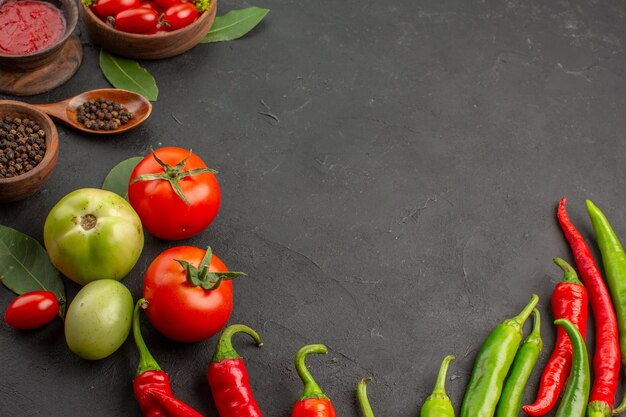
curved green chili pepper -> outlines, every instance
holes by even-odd
[[[531,300],[518,315],[499,324],[489,335],[483,344],[477,356],[469,383],[461,407],[461,417],[493,417],[503,386],[505,378],[513,362],[520,343],[522,339],[522,326],[535,307],[539,300],[538,296],[533,294]]]
[[[601,252],[603,264],[605,272],[605,277],[613,303],[616,315],[618,327],[618,335],[621,354],[622,367],[626,370],[626,255],[622,246],[611,226],[602,212],[589,199],[586,202],[588,213],[592,223],[598,246]],[[619,405],[613,411],[614,416],[626,411],[626,393],[625,396]]]
[[[540,334],[540,316],[539,312],[536,308],[533,312],[534,316],[533,330],[525,339],[516,356],[509,375],[504,386],[496,411],[495,417],[517,417],[520,412],[524,389],[532,371],[535,366],[542,348],[543,344]]]
[[[357,397],[362,413],[364,417],[374,417],[374,415],[367,396],[366,387],[366,383],[372,380],[372,377],[366,377],[359,381],[357,388]]]
[[[454,417],[455,415],[451,402],[445,391],[445,382],[447,372],[450,362],[456,358],[451,355],[447,355],[444,359],[441,365],[435,385],[432,394],[427,397],[421,409],[420,417]]]
[[[587,351],[585,343],[577,327],[566,319],[559,319],[554,321],[555,324],[563,327],[570,339],[573,349],[572,364],[570,373],[563,396],[555,417],[584,417],[589,396],[590,386],[590,371]]]

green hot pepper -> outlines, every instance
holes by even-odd
[[[557,319],[554,323],[564,329],[568,335],[572,344],[573,350],[571,370],[561,402],[557,411],[554,417],[584,417],[589,396],[590,388],[590,371],[587,351],[585,343],[577,327],[566,319]]]
[[[626,255],[621,244],[608,221],[604,215],[593,202],[586,200],[587,210],[591,220],[596,238],[602,257],[606,280],[615,310],[617,320],[619,343],[621,354],[622,367],[626,370]],[[613,410],[613,415],[618,415],[626,410],[626,395],[618,407]]]
[[[447,371],[450,363],[455,357],[451,355],[447,355],[444,359],[441,365],[435,385],[432,394],[427,397],[421,409],[420,417],[454,417],[455,415],[451,402],[445,391],[445,383]]]
[[[517,417],[520,412],[524,389],[532,371],[536,364],[543,344],[540,334],[540,315],[537,309],[533,310],[534,316],[533,330],[525,339],[516,356],[509,375],[504,386],[496,411],[496,417]]]
[[[364,417],[374,417],[374,415],[367,396],[366,387],[367,382],[371,381],[373,379],[370,377],[366,377],[359,382],[357,386],[357,397],[362,413]]]
[[[513,362],[520,343],[522,339],[522,326],[535,307],[539,299],[537,295],[533,295],[531,300],[517,316],[501,323],[492,331],[483,344],[477,356],[469,383],[461,407],[461,417],[493,417],[503,386],[505,378]]]

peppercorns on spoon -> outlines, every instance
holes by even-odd
[[[92,99],[83,103],[77,110],[77,118],[78,122],[82,123],[86,128],[94,130],[114,130],[127,123],[135,116],[130,112],[124,106],[119,103],[101,97],[96,100]]]
[[[125,90],[109,88],[88,91],[60,102],[48,104],[36,104],[32,106],[46,113],[54,119],[80,131],[92,134],[116,134],[130,130],[140,125],[150,116],[152,109],[151,103],[145,98],[137,93]]]

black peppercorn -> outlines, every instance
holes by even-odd
[[[26,118],[22,119],[18,118],[4,117],[0,117],[0,178],[8,178],[17,176],[25,173],[33,169],[42,160],[46,149],[45,138],[45,132],[33,121]]]
[[[118,128],[132,119],[135,116],[130,112],[121,104],[104,98],[98,98],[97,100],[91,99],[81,105],[76,109],[78,122],[84,125],[87,129],[96,130],[113,130]]]

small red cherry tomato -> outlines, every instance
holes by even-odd
[[[139,7],[144,8],[150,9],[155,11],[160,14],[161,12],[162,14],[162,10],[155,2],[151,1],[142,1]]]
[[[175,5],[183,3],[180,1],[182,0],[154,0],[155,2],[161,9],[165,10]]]
[[[165,29],[171,31],[183,28],[194,22],[198,16],[198,11],[193,3],[182,3],[170,7],[164,12],[163,19],[166,22]]]
[[[159,21],[159,13],[156,11],[151,9],[140,7],[125,10],[117,14],[114,21],[114,27],[118,30],[131,33],[142,34],[151,34],[156,33],[158,21]]]
[[[143,288],[143,296],[147,302],[148,307],[144,310],[149,320],[156,329],[166,336],[174,340],[184,342],[196,342],[213,336],[226,324],[231,313],[233,304],[233,292],[231,278],[216,282],[215,277],[202,288],[201,282],[189,283],[189,276],[211,278],[212,273],[228,273],[228,269],[220,259],[209,251],[189,246],[180,246],[166,250],[157,256],[146,271]],[[189,273],[184,264],[193,271]]]
[[[115,16],[122,11],[125,10],[138,7],[140,3],[140,0],[99,0],[95,5],[95,10],[97,15],[99,15],[103,20],[110,16]]]
[[[7,308],[4,319],[7,324],[12,327],[18,329],[33,329],[41,327],[52,321],[59,312],[59,304],[55,295],[49,291],[35,291],[21,294],[11,302]]]

